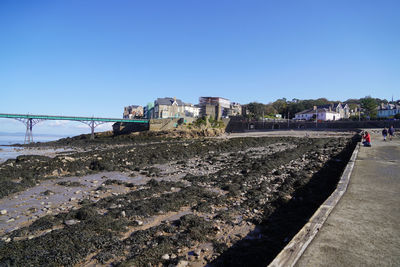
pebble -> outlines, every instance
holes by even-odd
[[[74,192],[76,194],[78,194],[82,191],[79,190]]]
[[[69,226],[72,225],[77,224],[79,221],[71,219],[72,220],[68,220],[64,222],[65,224]]]
[[[75,201],[76,199],[77,198],[73,198],[73,197],[68,200],[70,201]]]
[[[15,221],[15,219],[14,218],[10,218],[10,219],[6,221],[7,223]]]
[[[189,265],[189,262],[184,260],[180,260],[176,266],[177,267],[185,267]]]
[[[7,214],[7,210],[4,209],[0,211],[1,215],[3,215]]]
[[[126,217],[126,212],[124,211],[122,211],[121,214],[122,217]]]
[[[142,224],[143,226],[143,222],[139,220],[134,221],[138,224],[137,225],[141,226]]]
[[[161,258],[164,260],[169,260],[170,258],[171,257],[167,254],[164,254]]]

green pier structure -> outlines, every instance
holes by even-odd
[[[81,122],[87,125],[91,128],[91,139],[94,139],[94,129],[99,125],[109,122],[116,122],[133,123],[148,124],[150,120],[144,119],[127,119],[111,118],[89,117],[62,116],[46,115],[17,114],[12,114],[0,113],[0,118],[4,118],[13,119],[17,120],[23,123],[26,127],[25,143],[33,142],[33,137],[32,130],[33,126],[42,121],[47,120],[61,120],[76,121]]]

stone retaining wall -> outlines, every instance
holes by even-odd
[[[248,121],[243,118],[231,118],[228,124],[227,128],[227,132],[241,132],[249,130],[268,130],[287,129],[291,129],[295,130],[302,129],[346,129],[352,130],[353,129],[376,128],[381,128],[388,127],[392,125],[396,128],[400,128],[400,120],[396,120],[362,121],[339,121],[317,122],[319,123],[304,121],[289,121],[289,122],[281,120],[277,121]]]

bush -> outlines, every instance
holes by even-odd
[[[193,125],[197,127],[201,127],[202,125],[207,126],[207,118],[205,117],[201,117],[203,118],[199,118],[195,121],[194,121]]]

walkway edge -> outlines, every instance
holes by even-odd
[[[335,190],[319,208],[305,225],[275,258],[268,266],[270,267],[287,266],[294,266],[318,232],[326,220],[333,209],[339,201],[347,189],[352,171],[359,151],[360,144],[359,142],[356,146]]]

